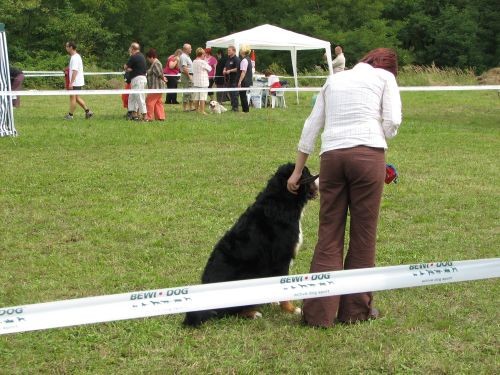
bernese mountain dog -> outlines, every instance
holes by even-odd
[[[302,237],[300,220],[306,203],[318,196],[317,176],[312,175],[306,166],[303,170],[297,195],[290,193],[287,189],[287,181],[294,169],[295,164],[289,163],[279,167],[276,172],[269,180],[264,190],[258,194],[255,202],[244,212],[233,226],[219,241],[215,246],[208,260],[202,276],[202,284],[288,275],[290,264],[302,243]],[[237,315],[249,318],[256,318],[262,316],[255,306],[241,306],[235,307],[201,311],[187,312],[183,325],[198,326],[209,319],[229,315]],[[292,313],[300,313],[300,308],[296,308],[290,301],[280,302],[282,310]]]

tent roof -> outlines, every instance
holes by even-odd
[[[247,44],[253,49],[291,50],[293,49],[300,50],[323,49],[330,49],[330,42],[321,40],[297,33],[268,24],[265,24],[260,26],[223,37],[206,42],[207,47],[216,47],[223,48],[233,44],[238,51],[241,44]]]

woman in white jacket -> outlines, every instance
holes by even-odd
[[[320,272],[371,267],[375,266],[375,248],[378,217],[385,176],[385,151],[387,147],[386,139],[394,137],[401,122],[401,100],[395,77],[397,73],[397,55],[392,49],[380,48],[369,52],[353,69],[337,73],[329,77],[318,96],[312,112],[304,125],[299,144],[295,169],[288,181],[288,189],[292,194],[297,191],[302,170],[309,155],[313,150],[317,136],[322,129],[321,155],[319,185],[320,193],[320,212],[318,238],[311,266],[310,272]],[[349,323],[376,318],[379,311],[372,306],[372,292],[304,300],[303,319],[305,323],[314,326],[328,327],[336,322]],[[348,210],[350,215],[349,247],[344,262],[344,237]]]
[[[196,51],[196,58],[193,62],[193,88],[209,88],[209,79],[208,74],[212,69],[205,59],[205,53],[204,49],[200,47]],[[197,92],[193,94],[193,99],[195,102],[195,106],[199,113],[206,115],[205,108],[205,103],[208,96],[208,92]]]

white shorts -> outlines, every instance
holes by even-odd
[[[208,97],[208,93],[206,92],[197,92],[192,94],[192,99],[196,101],[206,101]],[[193,87],[196,88],[201,88],[199,87]]]

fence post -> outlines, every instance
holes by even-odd
[[[12,96],[0,96],[0,137],[9,136],[16,136],[17,134],[14,124],[13,105]],[[0,91],[11,91],[10,73],[5,27],[4,23],[0,23]]]

